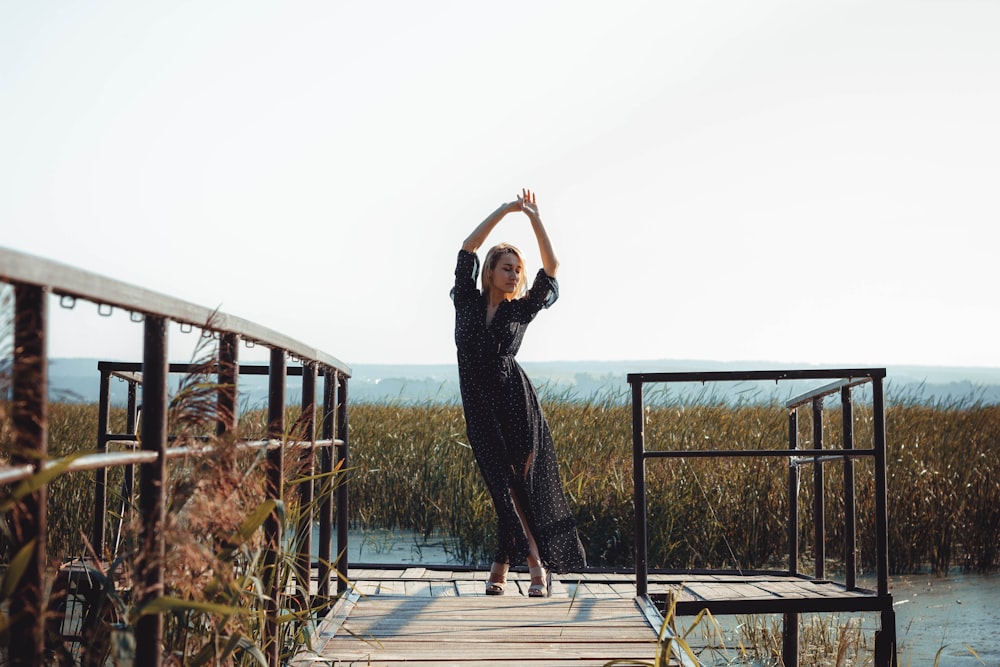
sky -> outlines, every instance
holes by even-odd
[[[93,2],[0,0],[0,244],[255,321],[351,363],[452,363],[454,311],[448,296],[458,249],[469,232],[497,206],[531,187],[559,259],[560,300],[532,323],[519,357],[525,361],[676,359],[880,366],[894,364],[999,367],[996,265],[1000,228],[1000,2],[985,0],[708,0],[696,2],[551,0],[474,1]],[[96,318],[96,305],[78,304],[72,311],[53,306],[50,355],[139,359],[142,332],[123,312]],[[530,275],[541,265],[526,216],[505,217],[486,243],[510,241],[524,250]],[[171,332],[172,351],[198,336]]]

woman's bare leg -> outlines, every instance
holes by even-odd
[[[538,568],[542,565],[536,541],[529,527],[519,500],[511,487],[511,495],[516,512],[525,533],[529,546],[529,553],[526,559],[529,568]],[[543,577],[531,577],[531,584],[544,584],[546,583]]]

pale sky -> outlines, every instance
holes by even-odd
[[[460,242],[484,216],[525,187],[532,188],[560,261],[561,299],[531,325],[520,358],[527,361],[664,359],[745,360],[838,365],[926,364],[999,367],[996,272],[1000,227],[1000,3],[992,0],[880,0],[530,1],[76,2],[0,0],[0,243],[259,322],[352,363],[447,363],[454,360],[453,311],[448,295]],[[134,358],[141,349],[141,330],[123,314],[98,319],[88,304],[53,311],[52,356]],[[531,274],[540,266],[529,223],[520,215],[506,219],[487,243],[508,240],[525,249]]]

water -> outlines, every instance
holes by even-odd
[[[453,556],[449,538],[442,536],[425,537],[421,534],[408,531],[384,529],[349,530],[348,537],[348,563],[397,564],[417,565],[424,564],[448,565],[463,564]],[[313,556],[318,555],[319,532],[318,527],[314,527],[313,536]],[[336,551],[336,531],[334,531],[333,550]]]
[[[942,649],[938,664],[942,667],[1000,666],[1000,575],[972,575],[954,574],[941,578],[931,575],[898,576],[891,579],[890,588],[894,601],[897,619],[897,635],[901,665],[932,665],[937,652]],[[967,647],[978,653],[978,658],[971,653]],[[865,581],[864,586],[875,585]]]

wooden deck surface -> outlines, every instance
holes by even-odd
[[[461,667],[497,667],[513,665],[603,665],[615,659],[617,665],[652,663],[661,619],[645,599],[635,598],[635,579],[626,574],[593,572],[559,575],[553,582],[552,598],[527,598],[528,572],[510,572],[505,596],[485,596],[486,571],[426,567],[392,568],[359,567],[350,569],[352,587],[320,625],[314,651],[297,656],[292,666],[426,664]],[[798,602],[811,607],[849,604],[864,608],[873,599],[870,592],[845,590],[842,585],[776,574],[650,574],[648,591],[652,597],[674,595],[679,605],[730,604],[783,604]],[[682,664],[675,655],[672,665]]]
[[[378,595],[366,598],[353,593],[335,609],[320,632],[316,654],[300,656],[292,665],[364,665],[389,666],[408,664],[466,667],[497,667],[536,665],[597,667],[613,660],[627,660],[635,664],[652,663],[656,652],[656,633],[634,599],[624,598],[529,598],[519,595],[491,596],[434,596]]]

